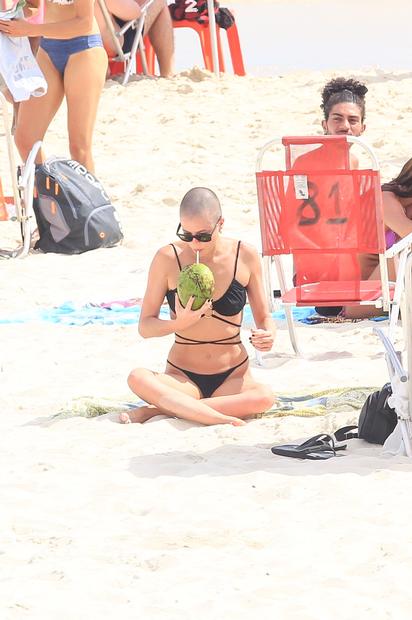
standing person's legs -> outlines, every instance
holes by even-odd
[[[32,97],[28,100],[21,103],[19,107],[18,118],[15,134],[15,143],[22,159],[26,159],[34,143],[39,140],[43,140],[44,136],[62,101],[64,94],[63,79],[60,73],[56,68],[45,51],[40,48],[36,58],[37,62],[45,77],[48,87],[47,93],[40,97]],[[41,163],[45,159],[42,149],[37,156],[36,162]]]
[[[92,48],[72,54],[67,63],[64,75],[64,86],[67,103],[69,144],[71,157],[81,163],[90,171],[94,173],[94,164],[92,154],[92,140],[98,105],[100,97],[105,81],[108,61],[106,51],[101,47],[92,47]]]
[[[159,65],[160,75],[163,77],[172,77],[174,74],[174,49],[173,26],[168,6],[165,0],[156,0],[148,10],[145,22],[144,30],[149,36],[152,45],[156,54]],[[143,4],[145,0],[138,0],[139,4]]]

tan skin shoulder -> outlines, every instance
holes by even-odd
[[[241,274],[247,277],[246,281],[243,280],[242,283],[246,288],[248,288],[252,274],[259,273],[260,269],[260,258],[256,249],[256,248],[249,244],[242,241],[240,245],[237,279],[241,281]]]
[[[145,309],[149,310],[148,314],[156,315],[162,304],[167,290],[175,287],[171,285],[172,279],[178,267],[175,255],[171,244],[160,248],[153,257],[152,262],[150,266],[146,291],[143,302]]]
[[[404,237],[412,232],[412,197],[407,197],[403,198],[396,196],[393,192],[387,191],[382,192],[383,199],[384,221],[386,226],[403,238]]]

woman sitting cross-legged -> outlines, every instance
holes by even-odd
[[[263,287],[260,260],[256,250],[249,245],[221,234],[224,222],[218,197],[210,190],[205,188],[193,188],[184,196],[180,208],[180,222],[177,232],[179,240],[158,250],[151,265],[139,323],[139,332],[144,338],[157,337],[175,333],[175,341],[169,353],[164,374],[137,367],[129,374],[128,383],[133,392],[149,404],[121,414],[120,422],[144,422],[155,415],[164,414],[206,424],[222,424],[242,425],[244,419],[269,409],[275,398],[273,392],[267,386],[257,383],[251,376],[247,352],[240,338],[242,312],[248,298],[257,328],[252,331],[250,341],[257,350],[266,352],[271,350],[274,340],[275,326],[270,316]],[[192,297],[184,308],[180,303],[176,288],[181,268],[196,262],[197,251],[200,262],[208,266],[214,275],[215,285],[213,300],[207,300],[199,310],[191,310]],[[170,306],[170,320],[163,320],[158,317],[165,296]]]

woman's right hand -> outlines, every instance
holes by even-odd
[[[0,32],[2,32],[6,35],[10,37],[17,37],[32,36],[32,24],[23,19],[13,19],[9,20],[0,20]]]
[[[177,292],[175,295],[175,312],[176,316],[175,323],[175,331],[182,331],[191,327],[199,321],[212,306],[212,300],[206,300],[204,304],[197,310],[192,310],[192,305],[195,298],[191,295],[185,307],[181,305]]]

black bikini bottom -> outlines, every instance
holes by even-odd
[[[234,371],[248,361],[248,356],[241,363],[223,372],[212,374],[199,374],[179,367],[175,365],[168,360],[167,361],[170,365],[184,373],[199,389],[203,398],[209,398],[224,382]]]

